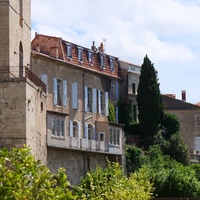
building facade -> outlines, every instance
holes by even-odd
[[[59,38],[37,34],[32,42],[31,70],[45,82],[47,87],[47,113],[46,117],[47,143],[47,164],[51,170],[55,172],[59,167],[66,167],[68,178],[72,184],[77,184],[80,178],[85,176],[90,169],[95,169],[97,164],[103,167],[107,166],[107,159],[111,161],[117,161],[123,164],[123,138],[124,140],[122,125],[117,123],[117,114],[115,122],[108,122],[108,116],[109,112],[108,101],[112,102],[117,110],[117,101],[119,97],[119,83],[121,79],[119,76],[118,58],[105,54],[103,50],[103,43],[98,49],[93,45],[91,49],[80,46]]]

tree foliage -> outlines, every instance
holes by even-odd
[[[125,151],[126,159],[126,167],[128,174],[132,173],[139,169],[140,167],[141,169],[142,164],[146,163],[145,162],[145,161],[142,150],[139,148],[133,145],[126,145]]]
[[[92,171],[87,174],[86,178],[81,180],[81,184],[76,188],[76,192],[79,197],[78,199],[82,199],[105,200],[142,200],[140,199],[146,200],[151,199],[153,190],[153,188],[149,181],[148,173],[146,173],[147,169],[142,169],[136,173],[131,174],[129,178],[123,175],[123,172],[121,168],[118,163],[108,163],[108,167],[103,170],[101,167],[97,166],[96,170]]]
[[[183,139],[180,135],[181,134],[177,133],[172,135],[171,135],[170,139],[169,137],[168,145],[165,150],[164,153],[168,155],[172,158],[176,160],[176,161],[188,166],[190,158],[189,148],[185,141]]]
[[[119,123],[124,124],[124,131],[127,132],[128,130],[128,126],[134,122],[134,115],[132,107],[131,101],[121,100],[120,99],[118,103],[119,111]]]
[[[171,135],[177,133],[179,131],[180,127],[180,125],[179,120],[177,116],[169,113],[165,113],[167,114],[164,114],[162,125],[163,125],[165,137],[166,138],[168,139]]]
[[[62,200],[70,200],[75,199],[71,192],[68,188],[69,187],[69,183],[66,178],[65,170],[61,168],[58,172],[58,174],[52,174],[46,166],[41,163],[41,161],[36,161],[30,152],[30,149],[26,148],[14,148],[10,150],[5,148],[0,150],[0,200],[22,200],[20,199],[32,200],[38,199],[45,200],[57,199]]]
[[[110,101],[109,101],[108,105],[109,111],[108,120],[111,122],[115,122],[116,116],[114,104]]]
[[[155,194],[153,195],[156,195],[160,197],[196,197],[200,196],[200,182],[197,175],[199,172],[200,167],[194,165],[190,166],[185,166],[179,162],[176,161],[168,156],[163,154],[158,147],[155,146],[151,148],[148,156],[150,157],[150,162],[145,167],[150,175],[151,179],[151,184],[152,182],[155,188]]]
[[[161,123],[163,115],[163,111],[162,100],[160,93],[159,85],[157,81],[157,74],[153,64],[151,62],[147,56],[146,56],[143,63],[141,67],[141,72],[139,84],[138,89],[137,101],[139,113],[138,117],[139,119],[144,136],[148,141],[147,146],[151,144],[152,142],[153,137],[157,132],[158,128]]]

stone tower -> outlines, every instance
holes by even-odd
[[[0,57],[0,67],[10,66],[14,67],[12,69],[13,71],[16,66],[15,72],[19,66],[26,66],[30,64],[30,60],[31,38],[31,0],[0,0]]]
[[[31,48],[31,0],[0,0],[0,147],[20,147],[25,144],[32,149],[32,152],[35,157],[41,159],[45,164],[46,158],[46,101],[45,84],[30,70]]]

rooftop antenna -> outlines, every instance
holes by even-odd
[[[104,47],[104,53],[106,53],[106,39],[104,37],[103,41]]]

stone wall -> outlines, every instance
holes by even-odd
[[[69,181],[71,185],[77,185],[80,181],[80,177],[85,177],[88,170],[93,170],[96,168],[97,164],[104,168],[107,166],[107,159],[113,162],[119,160],[117,156],[105,154],[96,153],[80,151],[65,149],[48,148],[47,161],[47,165],[50,169],[52,172],[57,173],[57,171],[60,167],[64,167],[66,170],[67,176]]]
[[[21,1],[0,1],[0,41],[1,44],[0,49],[0,67],[3,66],[19,66],[19,48],[20,42],[22,43],[23,51],[23,65],[25,66],[30,65],[30,60],[31,38],[31,13],[30,0],[27,0],[22,3],[23,7],[22,8],[22,24],[20,24],[20,7],[19,2]]]

